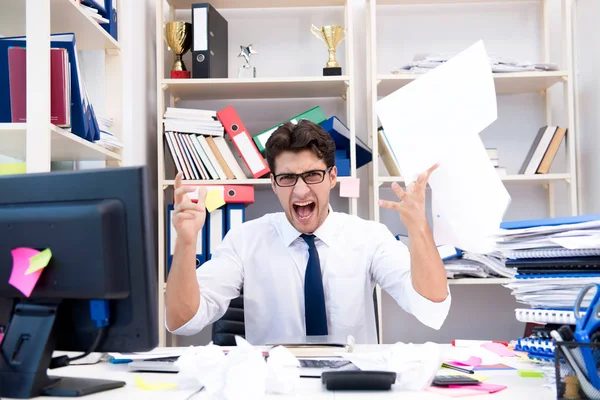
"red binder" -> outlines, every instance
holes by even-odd
[[[250,204],[254,202],[254,187],[250,185],[204,185],[208,190],[212,189],[216,189],[220,191],[222,196],[226,203],[233,203]],[[194,202],[197,202],[198,192],[196,191],[188,194],[189,198]],[[193,186],[199,186],[196,184],[192,185]]]
[[[238,115],[233,106],[229,106],[217,112],[217,117],[222,123],[227,134],[244,161],[253,178],[258,178],[270,172],[266,161],[258,150],[251,137]]]

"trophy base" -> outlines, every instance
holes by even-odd
[[[243,66],[238,69],[238,78],[256,78],[256,67],[245,67]]]
[[[337,76],[342,75],[342,68],[340,67],[324,67],[323,70],[323,76]]]
[[[186,79],[191,78],[191,71],[187,71],[171,70],[170,73],[170,78],[173,79]]]

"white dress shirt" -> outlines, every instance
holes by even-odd
[[[309,255],[308,246],[282,212],[265,215],[229,231],[220,246],[214,251],[211,259],[198,268],[196,274],[200,289],[200,305],[192,319],[171,333],[182,335],[197,334],[206,326],[221,318],[228,308],[230,300],[238,297],[243,285],[246,341],[254,345],[288,342],[297,342],[299,338],[305,337],[304,292],[304,277]],[[322,271],[329,336],[341,339],[353,334],[357,344],[377,344],[376,324],[373,299],[373,289],[377,283],[392,296],[404,310],[412,314],[425,325],[439,329],[447,316],[451,301],[450,292],[443,302],[435,303],[425,298],[415,291],[411,279],[409,249],[394,237],[385,225],[343,213],[333,212],[330,207],[330,212],[323,224],[314,233]]]

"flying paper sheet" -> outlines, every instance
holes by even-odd
[[[447,244],[466,251],[485,253],[494,250],[494,239],[492,235],[497,232],[503,216],[510,202],[510,197],[493,166],[479,136],[480,132],[497,119],[496,95],[493,78],[484,44],[479,41],[448,61],[386,97],[378,101],[376,107],[378,116],[399,164],[402,175],[410,182],[433,165],[439,162],[439,167],[430,175],[429,182],[432,189],[432,210],[435,240],[438,245]]]
[[[13,259],[13,265],[9,281],[10,284],[16,288],[28,298],[31,294],[38,281],[43,269],[39,269],[29,274],[25,273],[30,266],[31,258],[41,253],[37,250],[29,248],[16,248],[11,251]]]

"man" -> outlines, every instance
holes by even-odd
[[[206,213],[203,201],[207,191],[200,187],[198,204],[192,203],[186,194],[196,189],[181,185],[181,173],[176,178],[173,223],[177,231],[177,238],[166,290],[166,327],[172,333],[184,335],[195,334],[224,314],[231,299],[238,297],[242,286],[244,291],[246,340],[255,345],[296,341],[311,335],[325,335],[342,340],[351,334],[358,343],[377,343],[372,293],[377,283],[395,299],[399,305],[430,327],[439,329],[448,314],[450,300],[445,271],[426,219],[425,194],[428,177],[436,166],[421,175],[405,192],[396,184],[392,185],[401,202],[380,202],[381,206],[396,210],[408,231],[410,249],[397,240],[384,225],[332,210],[329,203],[330,191],[336,186],[335,145],[329,134],[318,125],[302,119],[298,124],[287,123],[278,128],[266,142],[266,156],[271,172],[271,185],[285,212],[268,214],[244,223],[240,228],[230,230],[210,260],[195,269],[195,247],[197,235],[205,221]]]

